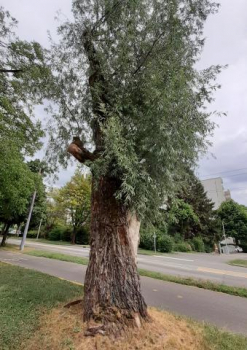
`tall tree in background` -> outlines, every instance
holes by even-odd
[[[132,319],[138,326],[147,316],[147,308],[140,290],[140,283],[135,260],[141,218],[148,215],[153,217],[163,203],[165,197],[174,193],[181,177],[185,175],[186,169],[194,164],[200,151],[206,150],[205,138],[213,129],[214,125],[205,109],[205,102],[212,102],[212,93],[218,87],[214,81],[221,68],[216,65],[199,72],[194,68],[204,44],[203,27],[206,17],[217,10],[218,4],[208,0],[138,0],[134,1],[100,0],[73,0],[74,21],[65,23],[59,27],[60,43],[53,45],[52,67],[56,81],[52,98],[57,104],[53,111],[50,126],[51,134],[48,155],[66,165],[68,158],[65,154],[66,148],[80,162],[90,167],[92,175],[91,234],[90,258],[85,280],[84,297],[84,320],[101,322],[97,330],[115,330]],[[73,142],[68,146],[73,135]]]
[[[40,139],[44,134],[41,128],[41,123],[34,119],[33,109],[35,104],[41,103],[44,96],[44,87],[48,82],[50,75],[50,71],[45,62],[45,57],[46,51],[36,42],[29,43],[21,40],[15,35],[14,31],[17,25],[17,21],[6,11],[0,6],[0,139],[2,143],[6,140],[11,141],[15,148],[28,155],[33,155],[41,146]]]
[[[77,170],[75,174],[67,184],[59,190],[58,195],[56,198],[60,205],[64,211],[64,215],[69,219],[69,223],[72,227],[71,243],[74,244],[76,243],[76,235],[80,228],[84,226],[89,222],[90,216],[91,190],[91,178],[86,176],[78,170]]]
[[[220,220],[224,222],[225,231],[227,237],[234,237],[237,241],[237,242],[241,241],[241,243],[247,243],[247,212],[246,207],[237,203],[232,200],[225,202],[223,202],[217,211],[217,214]]]
[[[214,203],[208,198],[203,186],[199,179],[195,175],[190,169],[188,172],[189,176],[186,179],[184,184],[179,192],[178,197],[191,206],[195,214],[197,215],[199,222],[191,225],[191,231],[194,236],[200,235],[204,236],[208,236],[213,234],[213,224],[215,215],[213,209]]]
[[[9,229],[12,224],[19,224],[23,222],[26,217],[32,193],[37,185],[41,185],[40,180],[37,175],[32,172],[18,151],[9,141],[9,143],[5,142],[0,144],[0,217],[0,222],[4,223],[3,238],[1,243],[1,247],[5,245],[8,232]]]

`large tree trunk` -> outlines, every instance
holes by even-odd
[[[135,215],[131,214],[113,195],[119,187],[118,180],[111,178],[105,177],[100,179],[96,184],[93,180],[92,197],[91,234],[91,245],[90,258],[85,280],[84,311],[84,320],[87,322],[94,321],[99,322],[99,329],[111,332],[117,331],[126,324],[134,324],[140,327],[141,319],[147,318],[147,307],[141,294],[140,285],[140,281],[137,270],[135,259],[139,237],[139,230],[140,224]]]
[[[10,226],[10,225],[8,222],[4,227],[3,231],[2,232],[3,237],[2,240],[1,245],[3,248],[6,244],[6,241],[8,233]]]

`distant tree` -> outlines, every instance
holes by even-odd
[[[41,128],[41,123],[33,120],[33,112],[34,104],[42,102],[44,87],[44,83],[49,77],[49,70],[45,63],[45,52],[37,42],[28,43],[18,39],[14,32],[17,22],[7,11],[0,7],[0,130],[1,142],[6,142],[3,140],[11,140],[15,147],[25,153],[31,155],[41,146],[40,137],[44,134]]]
[[[223,221],[225,229],[226,235],[228,237],[232,237],[236,238],[237,242],[239,241],[247,243],[247,211],[245,206],[239,204],[232,200],[225,202],[223,202],[217,211],[217,214],[221,221]]]
[[[67,162],[65,151],[71,141],[68,151],[80,162],[90,166],[92,175],[91,252],[85,281],[84,298],[84,320],[101,319],[103,329],[111,330],[120,327],[131,319],[140,324],[140,318],[147,318],[147,308],[141,293],[135,258],[139,235],[140,219],[146,216],[154,217],[168,194],[172,195],[185,171],[185,164],[190,167],[197,159],[198,153],[206,148],[206,137],[212,130],[214,126],[205,107],[207,103],[212,101],[212,94],[218,86],[215,80],[220,67],[214,66],[199,72],[195,67],[204,43],[203,28],[207,16],[216,11],[218,6],[215,2],[207,0],[148,0],[126,1],[104,0],[73,0],[74,21],[67,21],[59,27],[60,43],[53,45],[52,66],[56,83],[51,97],[56,104],[52,112],[50,127],[51,138],[48,151],[51,160],[58,160],[66,166]]]
[[[191,206],[199,221],[199,225],[196,221],[194,226],[191,222],[191,231],[195,237],[197,235],[207,236],[205,237],[213,236],[215,231],[214,227],[215,217],[214,211],[213,209],[214,203],[208,198],[203,186],[199,179],[197,178],[192,170],[188,170],[188,173],[185,181],[181,189],[178,194],[178,198],[182,199],[183,201]]]
[[[9,228],[13,224],[20,224],[26,216],[32,193],[39,182],[38,176],[32,172],[18,151],[12,145],[5,142],[6,143],[0,144],[0,217],[0,221],[4,224],[3,237],[1,244],[1,247],[5,245],[6,240]]]
[[[91,191],[91,177],[83,175],[78,169],[75,174],[67,184],[59,190],[59,195],[56,200],[59,201],[61,206],[64,210],[66,217],[67,215],[68,222],[72,227],[71,243],[74,244],[76,243],[76,235],[79,229],[89,223],[90,215]]]
[[[198,217],[194,211],[192,206],[181,199],[178,199],[173,202],[171,207],[168,213],[168,217],[169,233],[174,234],[178,233],[182,236],[184,240],[191,238],[194,236],[193,232],[193,228],[198,227],[200,227],[200,221]]]

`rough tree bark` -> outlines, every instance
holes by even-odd
[[[147,308],[144,300],[141,294],[139,277],[135,260],[137,247],[139,236],[139,223],[135,216],[130,214],[128,210],[115,198],[114,194],[118,190],[119,180],[107,177],[103,177],[97,183],[93,183],[92,187],[91,240],[91,245],[90,258],[85,280],[84,295],[84,320],[88,322],[93,320],[100,322],[102,329],[108,331],[117,330],[126,324],[130,323],[140,326],[141,322],[141,318],[147,318]]]
[[[6,241],[9,229],[10,228],[10,224],[8,222],[7,225],[6,223],[2,232],[3,237],[1,242],[1,246],[4,247],[6,245]]]

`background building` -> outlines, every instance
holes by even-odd
[[[201,181],[205,191],[207,194],[208,198],[212,200],[214,203],[214,208],[215,210],[219,208],[219,207],[223,202],[231,199],[230,191],[229,190],[225,191],[223,186],[223,182],[222,178],[218,177],[216,178],[215,178],[204,180]]]

